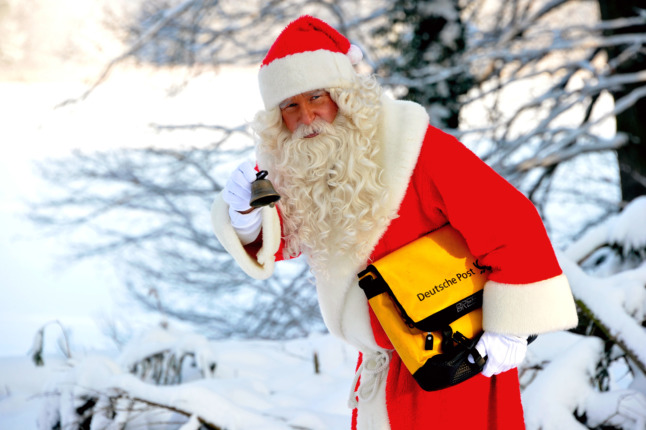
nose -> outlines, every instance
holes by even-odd
[[[301,106],[300,121],[302,124],[309,125],[314,121],[316,117],[316,113],[314,109],[307,105],[303,105],[305,106]]]

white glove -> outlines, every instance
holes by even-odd
[[[524,360],[527,350],[527,342],[526,338],[512,335],[504,335],[485,331],[475,346],[478,351],[482,356],[488,358],[482,372],[483,376],[490,377],[509,370],[518,366]]]
[[[262,223],[262,211],[258,210],[254,210],[246,214],[240,213],[251,209],[250,203],[251,195],[251,184],[256,178],[256,171],[252,163],[248,161],[244,161],[233,171],[224,188],[222,194],[224,200],[229,206],[229,214],[232,226],[240,239],[243,245],[253,242],[258,236],[260,232]]]

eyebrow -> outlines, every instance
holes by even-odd
[[[286,99],[279,104],[279,109],[283,109],[287,107],[288,105],[292,103],[292,99],[291,97],[287,99]]]
[[[310,96],[314,95],[318,93],[326,93],[328,92],[324,89],[315,89],[317,90],[308,91],[300,94],[302,94],[306,96]],[[286,99],[282,101],[279,105],[279,109],[282,109],[286,107],[293,102],[292,101],[292,100],[294,96],[291,97]]]
[[[314,95],[318,93],[326,93],[328,92],[324,89],[317,89],[315,90],[303,93],[304,95],[309,96]]]

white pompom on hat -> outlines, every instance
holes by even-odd
[[[359,48],[330,26],[319,19],[307,15],[294,20],[283,30],[269,50],[261,65],[258,78],[261,95],[266,109],[274,108],[282,101],[297,94],[323,88],[345,88],[350,85],[355,74],[353,66],[363,58]]]

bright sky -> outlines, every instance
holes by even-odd
[[[154,133],[148,124],[214,123],[238,125],[251,117],[260,106],[255,69],[225,70],[192,78],[186,70],[134,69],[126,65],[116,67],[106,83],[99,87],[85,102],[58,109],[53,108],[66,99],[79,96],[100,73],[106,62],[120,53],[121,49],[101,25],[104,4],[119,5],[105,0],[64,0],[65,7],[38,1],[25,4],[18,0],[7,0],[8,12],[0,20],[0,29],[4,33],[0,66],[0,140],[6,156],[0,158],[0,355],[21,355],[27,353],[37,330],[49,321],[58,320],[71,331],[73,349],[99,348],[113,344],[100,333],[97,322],[126,309],[131,299],[123,293],[112,267],[104,261],[92,261],[69,267],[60,264],[67,245],[62,236],[47,238],[23,217],[27,207],[22,203],[47,193],[49,187],[34,174],[33,161],[64,155],[72,148],[97,149],[142,145],[175,145],[187,135],[176,133]],[[46,329],[45,343],[48,350],[55,350],[60,331],[56,324]],[[191,83],[177,95],[169,96],[167,91],[189,79]],[[208,131],[189,135],[197,142],[209,143]]]
[[[65,250],[64,237],[46,238],[24,219],[22,199],[34,199],[47,192],[48,186],[34,174],[32,161],[64,155],[72,148],[105,149],[117,146],[158,145],[175,145],[186,142],[187,134],[168,133],[154,134],[149,123],[171,124],[210,123],[237,125],[249,119],[261,105],[255,84],[256,69],[221,71],[219,75],[194,78],[186,89],[174,97],[168,97],[165,90],[185,72],[152,74],[145,70],[132,70],[124,67],[84,102],[64,109],[52,109],[61,100],[80,94],[85,87],[81,83],[58,82],[0,82],[0,117],[9,118],[0,130],[0,139],[12,156],[0,158],[0,265],[0,354],[22,354],[29,349],[33,335],[40,326],[54,319],[60,319],[63,324],[72,329],[74,337],[86,339],[95,345],[100,338],[95,320],[112,313],[115,292],[119,291],[118,280],[107,263],[94,261],[63,269],[59,258]],[[188,135],[198,143],[209,143],[211,137],[207,131]],[[45,343],[55,344],[58,328],[52,327]]]
[[[60,264],[61,251],[65,245],[61,237],[46,238],[24,219],[26,208],[22,202],[26,199],[33,199],[45,190],[44,186],[34,174],[32,161],[61,152],[70,141],[49,134],[47,123],[52,107],[59,98],[71,89],[69,85],[60,83],[39,83],[1,82],[0,117],[8,119],[0,130],[0,139],[8,156],[0,158],[0,262],[0,354],[24,354],[29,350],[33,336],[42,325],[58,318],[63,325],[72,329],[73,339],[81,337],[98,341],[100,337],[94,318],[102,312],[109,312],[112,305],[109,287],[114,281],[108,268],[101,269],[88,263],[64,270]],[[60,334],[59,328],[53,326],[46,331],[46,344],[53,346]],[[105,342],[97,342],[100,347]]]

